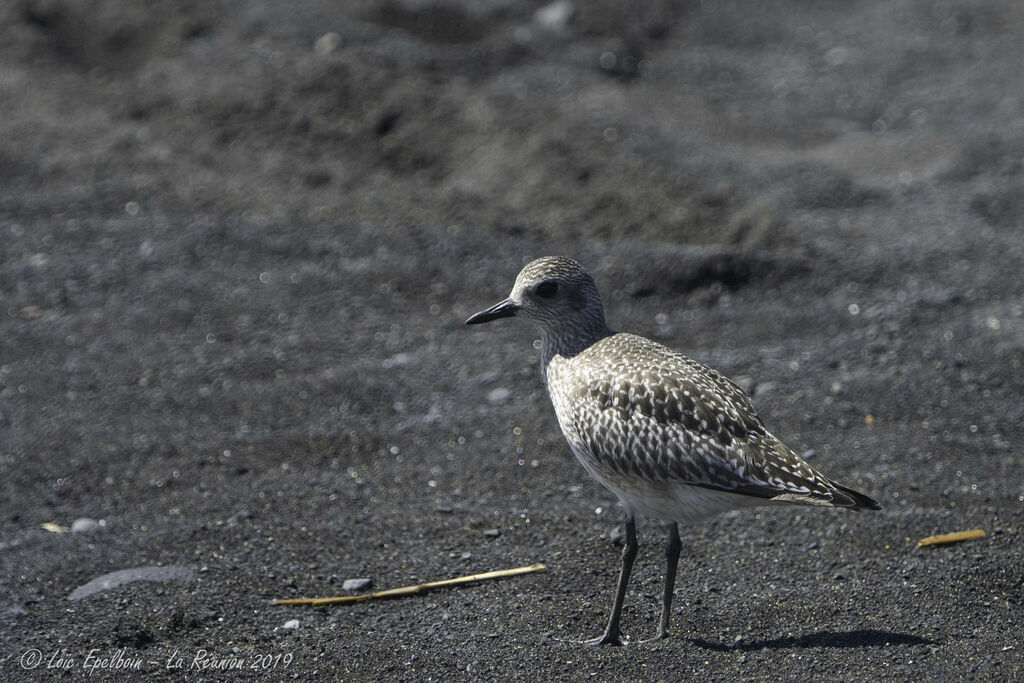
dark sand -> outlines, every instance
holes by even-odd
[[[216,680],[248,677],[363,680],[1004,680],[1024,677],[1024,455],[1024,235],[1024,7],[1018,2],[638,2],[579,2],[562,27],[556,8],[510,0],[208,1],[142,3],[107,0],[12,0],[0,4],[0,677],[11,680],[87,674],[86,657],[109,658],[90,680],[128,680],[125,662],[156,679]],[[656,632],[663,570],[663,527],[646,521],[622,625],[634,642],[623,648],[592,648],[559,641],[597,636],[604,624],[619,563],[619,507],[568,454],[541,383],[533,330],[519,320],[466,329],[465,317],[505,296],[525,258],[569,254],[592,268],[614,326],[650,336],[712,365],[749,388],[768,427],[827,474],[882,501],[884,511],[857,514],[792,506],[732,513],[685,529],[672,639],[638,644]],[[395,600],[325,608],[271,606],[269,598],[340,594],[345,578],[370,577],[378,589],[540,562],[548,572]],[[72,590],[108,572],[157,565],[184,567],[193,579],[131,582],[70,601]],[[976,528],[985,539],[917,550],[926,535]],[[40,527],[90,517],[106,523],[89,533],[56,533]],[[259,667],[241,672],[192,669],[204,650],[210,663]]]

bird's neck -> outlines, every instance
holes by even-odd
[[[555,356],[562,356],[568,358],[574,357],[591,346],[598,341],[615,333],[606,324],[602,316],[594,318],[583,325],[568,326],[555,329],[541,328],[542,373],[546,381],[548,365]]]

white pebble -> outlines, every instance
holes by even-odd
[[[373,581],[368,578],[355,578],[346,580],[343,582],[342,589],[346,591],[358,591],[368,589],[373,585]]]
[[[71,526],[71,531],[74,533],[89,533],[101,527],[105,526],[105,520],[98,520],[83,517],[75,520],[74,521]]]
[[[327,32],[316,40],[314,46],[315,53],[321,56],[327,55],[333,52],[339,48],[342,42],[341,36],[335,32]]]
[[[544,29],[553,33],[560,33],[565,30],[572,15],[574,10],[573,4],[568,0],[555,0],[555,1],[539,9],[534,13],[533,18],[536,25]]]
[[[499,387],[490,391],[487,396],[488,401],[492,404],[501,404],[508,400],[512,394],[511,389],[504,387]]]

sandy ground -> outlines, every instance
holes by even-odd
[[[128,680],[136,669],[156,679],[529,680],[1019,679],[1023,677],[1024,375],[1024,192],[1024,8],[1017,2],[633,2],[520,3],[511,0],[175,1],[151,9],[119,0],[14,0],[0,4],[0,666],[4,679]],[[620,508],[567,453],[540,381],[534,331],[519,320],[466,329],[465,317],[505,296],[524,260],[547,253],[575,256],[594,272],[613,326],[650,336],[714,366],[749,389],[768,427],[824,472],[883,501],[883,512],[857,514],[792,507],[736,512],[685,529],[671,639],[640,644],[657,630],[663,561],[661,525],[646,522],[622,624],[632,644],[598,649],[563,641],[597,636],[605,620],[619,561]],[[346,579],[369,578],[378,589],[536,563],[546,572],[395,600],[330,607],[275,607],[270,598],[342,594]],[[136,578],[71,600],[73,591],[110,572],[161,566]],[[986,538],[918,550],[919,537],[978,527]]]

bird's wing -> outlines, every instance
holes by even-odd
[[[591,365],[586,378],[577,378],[573,395],[575,431],[598,464],[621,474],[655,481],[680,483],[763,498],[829,505],[844,505],[844,494],[829,480],[818,473],[766,430],[743,391],[716,371],[658,345],[665,351],[656,362],[641,368],[621,364],[596,373]]]

